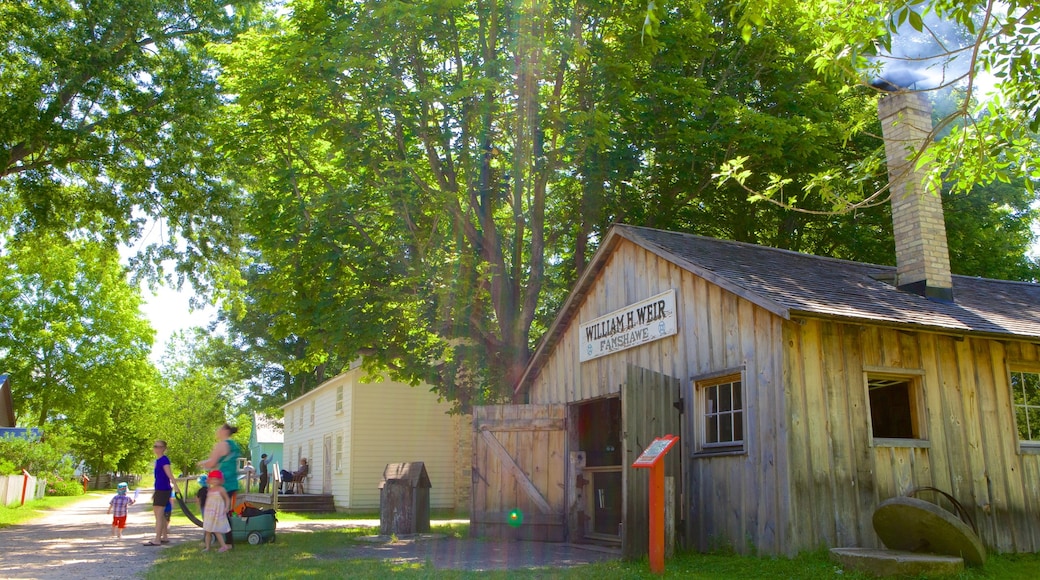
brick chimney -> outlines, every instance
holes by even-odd
[[[883,133],[889,174],[897,265],[896,286],[900,289],[918,294],[937,301],[952,302],[953,296],[950,263],[941,198],[936,191],[926,190],[924,182],[928,167],[915,168],[915,155],[929,142],[932,128],[930,104],[918,93],[902,90],[890,93],[878,102],[878,111]]]

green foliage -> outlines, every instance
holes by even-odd
[[[11,0],[0,4],[0,34],[6,45],[0,56],[0,198],[1,230],[77,232],[80,237],[126,242],[143,232],[147,216],[161,221],[151,226],[166,228],[168,235],[142,253],[140,266],[150,265],[154,274],[164,274],[162,261],[180,257],[177,274],[201,282],[235,249],[236,238],[220,235],[235,215],[235,193],[221,177],[219,158],[205,154],[207,121],[220,104],[213,65],[207,46],[229,41],[244,24],[254,0],[215,3],[204,0],[92,1],[86,3],[67,0]]]
[[[21,475],[23,469],[34,476],[51,480],[72,479],[75,466],[72,459],[68,454],[68,438],[58,433],[47,433],[43,439],[27,439],[10,436],[0,437],[0,466],[3,470],[0,475]]]
[[[69,479],[57,477],[53,478],[47,478],[46,494],[51,496],[66,497],[83,495],[83,489],[82,484],[77,478]]]
[[[153,438],[167,440],[167,451],[174,473],[198,473],[197,462],[207,458],[216,441],[215,436],[216,429],[226,422],[234,424],[231,402],[237,387],[233,369],[216,365],[211,357],[214,345],[220,340],[210,338],[201,328],[189,333],[181,333],[175,336],[161,362],[165,385],[157,390],[158,414],[151,419]]]
[[[125,269],[119,265],[115,249],[102,243],[67,238],[62,235],[40,232],[7,239],[0,246],[0,293],[6,298],[0,306],[0,352],[11,375],[16,414],[28,425],[43,426],[55,417],[74,420],[85,396],[95,395],[107,399],[127,392],[125,385],[141,375],[152,342],[152,330],[139,311],[140,299],[138,290],[127,283]]]

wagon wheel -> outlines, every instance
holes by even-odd
[[[253,545],[258,545],[262,543],[263,539],[261,533],[257,531],[253,531],[248,534],[247,539],[248,544]]]

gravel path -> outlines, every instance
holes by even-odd
[[[150,495],[142,492],[137,504],[131,507],[122,540],[110,537],[112,516],[106,513],[111,495],[91,495],[83,501],[55,511],[42,512],[45,516],[23,524],[0,529],[0,577],[20,580],[37,579],[42,580],[78,578],[105,579],[120,579],[133,578],[151,566],[162,548],[142,546],[154,536],[154,519],[151,512]],[[181,540],[196,528],[173,525],[170,532],[171,542]]]
[[[143,546],[153,537],[154,525],[148,493],[142,491],[138,504],[131,507],[122,540],[111,537],[111,516],[106,513],[111,494],[93,494],[83,501],[55,511],[40,512],[47,515],[27,523],[0,529],[0,578],[19,580],[65,580],[70,578],[109,579],[127,579],[139,577],[153,564],[163,547]],[[498,542],[447,538],[391,543],[370,537],[371,543],[348,547],[333,556],[339,558],[374,558],[405,562],[430,562],[436,569],[483,570],[571,566],[618,558],[617,551],[580,546],[531,542]],[[278,522],[278,531],[306,532],[346,527],[378,527],[378,521],[345,519]],[[175,509],[170,533],[171,545],[187,541],[195,542],[201,540],[201,532]],[[467,523],[468,520],[438,520],[432,523]]]

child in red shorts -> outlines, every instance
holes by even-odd
[[[117,495],[112,498],[107,513],[113,513],[112,534],[118,538],[122,538],[122,532],[125,527],[129,506],[136,502],[127,495],[128,487],[127,483],[122,482],[117,485]]]

